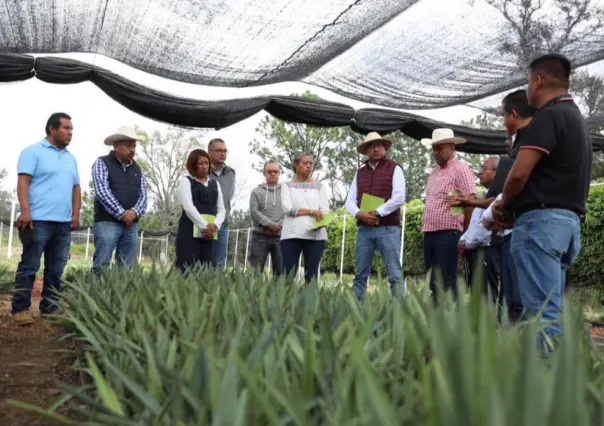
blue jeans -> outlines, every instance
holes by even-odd
[[[36,274],[40,267],[41,258],[44,254],[44,270],[42,298],[40,302],[40,312],[45,313],[51,313],[57,309],[58,295],[61,291],[61,278],[68,259],[71,240],[70,222],[33,221],[33,229],[28,229],[19,232],[19,237],[23,245],[23,250],[20,263],[18,264],[15,283],[16,291],[12,301],[12,313],[27,311],[31,305],[31,294],[34,284]]]
[[[401,242],[400,228],[395,226],[371,227],[360,225],[357,230],[355,257],[355,276],[353,284],[356,297],[360,301],[363,299],[374,258],[376,249],[379,251],[384,261],[385,266],[392,296],[396,296],[398,287],[398,293],[402,298],[404,295],[404,288],[401,282],[401,265],[400,260]]]
[[[138,228],[136,222],[128,227],[123,223],[105,221],[95,223],[93,229],[94,240],[95,248],[92,271],[97,277],[100,276],[101,269],[108,267],[111,263],[113,252],[115,250],[116,265],[119,267],[125,267],[132,268],[136,257],[138,234]]]
[[[215,269],[218,266],[226,266],[227,259],[228,237],[229,234],[228,223],[224,222],[218,232],[218,240],[214,240],[212,244],[212,265]]]
[[[326,241],[322,240],[294,239],[285,239],[280,242],[282,260],[283,264],[283,269],[285,274],[292,274],[297,272],[301,254],[303,257],[305,278],[305,282],[308,283],[312,280],[317,278],[323,253],[325,249]]]
[[[512,234],[510,234],[506,236],[505,235],[502,247],[501,278],[504,296],[508,311],[509,320],[514,323],[520,320],[523,312],[522,299],[520,291],[519,283],[517,279],[517,273],[513,257],[512,258],[511,247]]]
[[[516,270],[516,275],[523,307],[527,316],[535,316],[542,307],[544,307],[542,320],[547,323],[554,322],[545,326],[545,333],[554,338],[562,333],[561,324],[557,321],[562,310],[563,298],[563,289],[565,285],[566,273],[565,268],[573,264],[580,250],[580,220],[578,215],[570,211],[561,209],[542,209],[530,211],[517,218],[514,224],[511,241],[511,254]],[[544,340],[540,337],[539,345],[543,348]]]

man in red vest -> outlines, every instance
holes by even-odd
[[[392,160],[385,155],[392,144],[390,140],[383,138],[376,132],[371,132],[357,148],[359,153],[368,157],[356,174],[351,185],[346,202],[346,207],[350,214],[357,219],[358,226],[356,244],[354,290],[358,300],[361,301],[365,292],[376,249],[380,252],[384,261],[392,295],[403,295],[404,291],[401,281],[401,264],[400,260],[401,242],[400,228],[401,220],[400,210],[405,201],[405,181],[402,168]],[[382,200],[377,203],[367,203],[367,196],[372,196]],[[370,209],[361,209],[362,204],[373,204]]]

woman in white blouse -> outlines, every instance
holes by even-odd
[[[209,179],[210,161],[209,155],[203,149],[195,149],[189,154],[186,164],[188,175],[181,178],[176,195],[183,208],[179,223],[176,241],[176,265],[183,273],[197,264],[206,265],[211,264],[213,236],[220,228],[225,218],[225,210],[220,186],[216,181]],[[214,223],[209,223],[201,215],[210,215],[215,217]]]
[[[288,274],[297,270],[301,254],[304,260],[305,280],[308,283],[317,276],[327,237],[326,229],[310,230],[316,220],[322,220],[329,209],[329,201],[326,187],[320,182],[315,182],[311,176],[313,165],[313,158],[310,154],[304,153],[297,156],[294,161],[295,175],[293,180],[283,185],[281,193],[283,211],[285,215],[281,233],[281,249],[284,272]]]

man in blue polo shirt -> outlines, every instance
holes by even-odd
[[[76,159],[66,148],[71,143],[73,129],[70,116],[64,113],[53,113],[46,123],[46,138],[26,148],[21,152],[18,162],[18,196],[21,212],[16,223],[23,246],[23,251],[16,275],[16,291],[12,301],[13,318],[18,325],[28,325],[34,322],[29,310],[31,303],[31,294],[36,274],[39,269],[42,254],[44,254],[44,273],[42,297],[40,304],[40,313],[45,314],[53,313],[58,308],[58,294],[61,290],[61,277],[68,258],[71,238],[70,232],[79,226],[79,215],[81,203],[80,183]]]

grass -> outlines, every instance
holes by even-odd
[[[359,305],[348,285],[303,285],[287,279],[274,280],[234,271],[198,271],[186,278],[154,269],[130,273],[112,270],[101,283],[93,282],[84,271],[70,278],[64,295],[65,311],[61,325],[86,348],[80,366],[90,378],[91,386],[80,388],[64,387],[67,396],[80,401],[82,414],[98,425],[408,425],[451,426],[518,425],[584,426],[604,423],[604,375],[601,356],[594,350],[584,328],[582,314],[570,299],[562,319],[565,333],[555,350],[546,356],[537,350],[536,342],[541,325],[537,320],[513,327],[505,322],[497,329],[495,308],[479,295],[472,295],[467,303],[455,303],[447,297],[435,309],[423,284],[412,285],[405,300],[392,300],[382,284]],[[45,412],[48,417],[57,416],[53,410]],[[70,420],[62,417],[59,422],[69,424]]]

